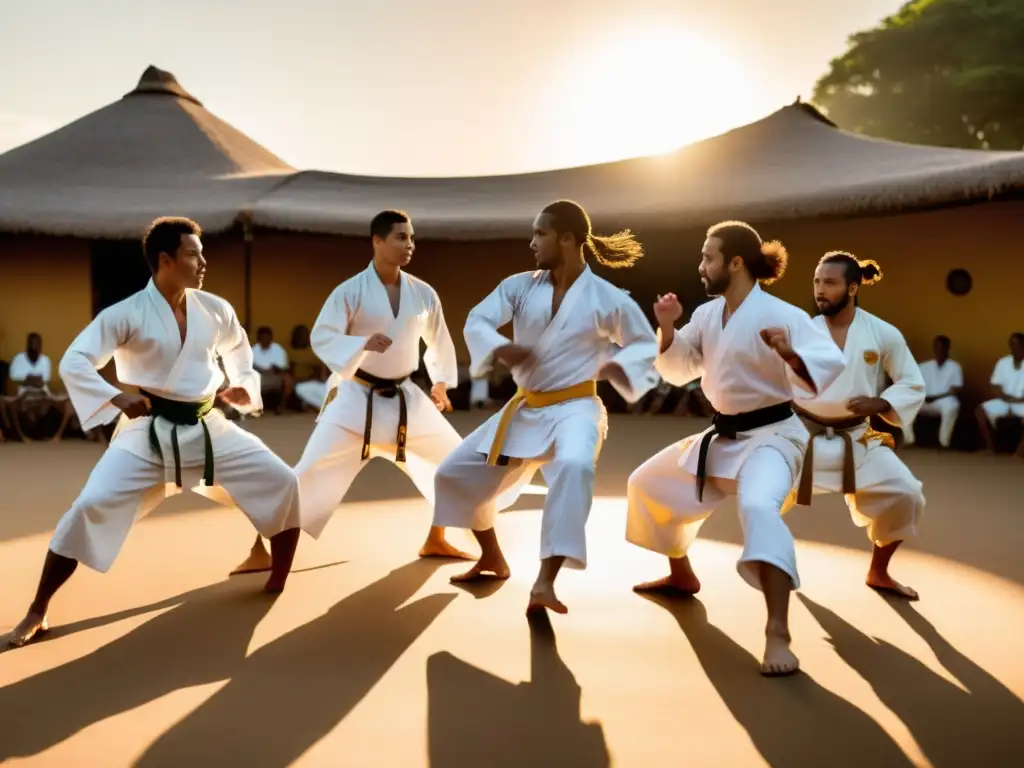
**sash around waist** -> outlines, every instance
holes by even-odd
[[[208,428],[203,417],[213,409],[216,397],[211,397],[205,400],[189,402],[172,400],[158,396],[144,390],[139,390],[141,394],[149,400],[152,419],[149,431],[150,446],[162,462],[164,458],[156,430],[156,419],[162,418],[172,423],[171,444],[175,466],[175,483],[178,488],[182,488],[182,480],[180,450],[177,433],[177,427],[201,424],[203,429],[205,454],[203,478],[204,484],[208,487],[214,486],[214,460],[212,442]]]
[[[408,424],[408,413],[405,393],[401,385],[409,380],[409,375],[398,379],[388,379],[376,376],[361,369],[357,369],[352,379],[369,390],[367,399],[361,460],[365,461],[370,458],[373,414],[373,395],[376,394],[386,398],[393,398],[397,396],[399,400],[399,421],[396,442],[397,447],[395,461],[401,463],[406,461],[407,430]]]

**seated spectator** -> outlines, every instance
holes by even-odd
[[[261,392],[265,409],[272,403],[277,414],[282,413],[293,388],[288,356],[284,348],[273,340],[273,331],[265,326],[258,329],[257,336],[257,344],[253,346],[254,369],[261,374]]]
[[[304,411],[318,412],[322,409],[327,393],[328,369],[316,355],[310,344],[310,330],[307,326],[299,325],[293,329],[291,341],[292,378],[294,383],[294,393]]]
[[[994,452],[993,429],[1000,419],[1011,418],[1024,422],[1024,333],[1016,332],[1009,339],[1010,355],[1000,359],[995,366],[990,382],[994,396],[980,405],[976,412],[983,442],[984,452],[990,453]],[[1017,455],[1024,457],[1024,438],[1017,447]]]
[[[963,386],[963,374],[961,364],[948,358],[951,346],[949,337],[941,335],[935,338],[933,344],[934,359],[921,363],[919,367],[925,384],[925,403],[919,411],[919,416],[936,416],[940,418],[939,433],[939,442],[942,448],[948,448],[951,442],[953,431],[960,408],[960,400],[959,396]],[[913,444],[915,439],[914,428],[905,431],[905,441],[907,445]]]
[[[43,421],[55,410],[61,415],[60,424],[52,439],[57,442],[62,439],[66,429],[75,417],[74,409],[67,395],[56,395],[48,388],[52,377],[52,362],[42,351],[43,345],[41,334],[31,333],[27,336],[26,350],[15,355],[10,365],[9,380],[17,386],[17,395],[5,398],[4,419],[20,440],[31,443],[31,438],[25,434],[26,430],[31,433],[41,426]],[[90,439],[96,439],[96,435],[89,435]]]

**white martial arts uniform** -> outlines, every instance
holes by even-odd
[[[420,387],[407,378],[418,369],[421,339],[426,343],[425,364],[430,381],[457,387],[457,365],[454,345],[446,326],[440,301],[432,286],[402,271],[398,315],[394,314],[387,290],[372,264],[336,288],[326,302],[311,332],[311,346],[332,373],[327,385],[330,394],[295,471],[299,478],[304,530],[318,537],[364,464],[363,450],[368,398],[372,397],[372,423],[368,458],[381,457],[396,463],[410,478],[429,503],[433,504],[435,467],[457,447],[462,438]],[[397,462],[400,398],[371,394],[368,387],[356,380],[357,370],[381,379],[400,380],[407,404],[407,437],[405,461]],[[382,333],[393,341],[384,353],[367,352],[364,345],[373,334]]]
[[[52,365],[50,359],[44,354],[40,354],[34,363],[29,358],[27,352],[18,352],[11,361],[7,377],[14,383],[19,385],[18,396],[34,392],[41,392],[48,396],[52,396],[48,386],[52,376]],[[31,376],[38,376],[42,381],[42,388],[24,385],[25,380]]]
[[[312,379],[296,383],[294,388],[295,394],[302,402],[314,408],[318,409],[322,409],[328,393],[328,382],[318,379]]]
[[[848,331],[844,351],[847,369],[815,399],[800,402],[799,407],[816,418],[832,422],[849,421],[855,418],[846,407],[847,401],[855,397],[881,397],[891,404],[893,410],[881,416],[889,423],[907,431],[924,401],[925,387],[919,368],[899,329],[858,307]],[[845,500],[855,523],[865,529],[870,540],[879,547],[912,537],[926,505],[921,485],[892,449],[894,442],[890,435],[872,430],[865,418],[857,426],[844,430],[849,437],[853,455],[855,493],[846,493]],[[833,430],[833,435],[821,434],[813,439],[813,490],[817,493],[843,492],[843,469],[847,446],[839,430]],[[825,317],[817,316],[814,322],[828,334]],[[820,427],[810,423],[811,431],[819,431]],[[893,382],[886,388],[886,378]]]
[[[225,378],[216,360],[220,355],[230,384],[246,388],[252,403],[241,410],[248,413],[262,408],[259,375],[253,370],[250,344],[230,304],[220,297],[194,289],[186,292],[187,332],[183,343],[171,305],[150,281],[146,288],[101,312],[78,336],[61,359],[60,373],[85,431],[110,422],[121,413],[110,401],[122,392],[97,373],[114,357],[118,381],[169,400],[195,403],[212,398]],[[131,419],[122,415],[117,431],[70,510],[60,519],[49,548],[101,572],[110,569],[135,519],[154,509],[166,496],[181,491],[174,482],[174,460],[171,439],[172,424],[162,418],[155,419],[163,460],[156,455],[148,440],[153,416]],[[221,503],[239,506],[262,535],[270,537],[299,524],[297,481],[290,468],[253,435],[240,429],[215,409],[204,416],[214,454],[214,486],[197,485],[191,490]],[[200,477],[206,456],[203,425],[177,426],[183,482],[186,487]]]
[[[252,348],[253,352],[253,365],[256,370],[261,371],[269,371],[275,368],[285,371],[289,370],[289,362],[287,352],[281,345],[276,342],[271,342],[269,346],[265,348],[258,344]]]
[[[503,411],[497,413],[471,434],[437,470],[435,525],[486,530],[493,527],[497,512],[510,504],[539,468],[549,485],[542,521],[540,558],[563,556],[567,567],[584,568],[587,562],[585,528],[592,501],[595,464],[607,427],[606,413],[598,396],[586,396],[543,407],[519,407],[513,414],[500,453],[509,463],[491,466],[487,461]],[[567,291],[556,314],[552,317],[553,285],[548,271],[525,272],[505,279],[466,319],[465,336],[471,357],[471,376],[483,376],[492,368],[494,350],[510,342],[497,330],[512,321],[514,343],[532,349],[536,362],[528,367],[516,366],[513,377],[522,392],[551,394],[593,381],[604,363],[617,363],[627,375],[628,387],[612,384],[626,400],[633,403],[658,383],[652,364],[657,352],[655,335],[638,305],[623,291],[592,273],[588,266]]]
[[[994,386],[999,386],[1005,395],[1012,397],[1024,397],[1024,363],[1016,367],[1012,355],[1007,355],[999,360],[994,368],[990,383]],[[1024,403],[1010,403],[1000,398],[993,398],[981,404],[992,426],[1000,419],[1012,416],[1024,420]]]
[[[941,366],[935,359],[920,363],[919,368],[924,384],[926,398],[941,395],[945,396],[933,401],[923,403],[917,415],[938,416],[940,420],[939,433],[939,442],[942,447],[950,447],[953,431],[960,409],[960,400],[957,394],[945,395],[953,388],[959,389],[963,387],[963,374],[961,364],[948,358]],[[904,429],[905,443],[909,445],[915,442],[914,429]]]
[[[707,456],[707,486],[698,500],[697,483],[700,443],[715,427],[671,445],[642,464],[627,480],[627,541],[674,559],[685,556],[705,519],[730,495],[736,494],[744,535],[744,548],[737,566],[742,577],[755,588],[761,588],[758,562],[767,562],[789,575],[795,589],[799,584],[793,536],[781,518],[781,509],[800,470],[809,435],[799,418],[793,414],[779,422],[737,433],[735,440],[718,435],[711,441]],[[671,345],[657,358],[657,369],[668,382],[680,387],[700,376],[703,392],[717,413],[729,415],[745,414],[812,396],[815,392],[760,337],[761,330],[778,326],[787,330],[790,342],[819,391],[831,385],[846,365],[840,350],[804,311],[769,294],[756,285],[723,327],[724,298],[720,297],[697,307],[688,323],[676,331]]]

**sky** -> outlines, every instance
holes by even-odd
[[[169,71],[207,108],[296,167],[379,176],[468,176],[516,173],[588,164],[663,152],[752,121],[809,94],[831,59],[845,51],[847,36],[898,10],[899,0],[410,0],[65,0],[0,0],[0,153],[35,138],[122,97],[150,64]]]

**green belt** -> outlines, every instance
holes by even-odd
[[[201,423],[204,432],[205,454],[203,479],[206,486],[214,486],[214,457],[211,438],[204,417],[213,409],[215,398],[199,402],[184,402],[165,399],[145,391],[139,392],[150,401],[150,414],[153,418],[150,425],[149,434],[149,444],[163,463],[164,459],[156,428],[156,418],[162,418],[173,423],[171,434],[171,442],[175,465],[175,481],[178,488],[182,488],[180,453],[177,431],[179,425],[189,426]]]

